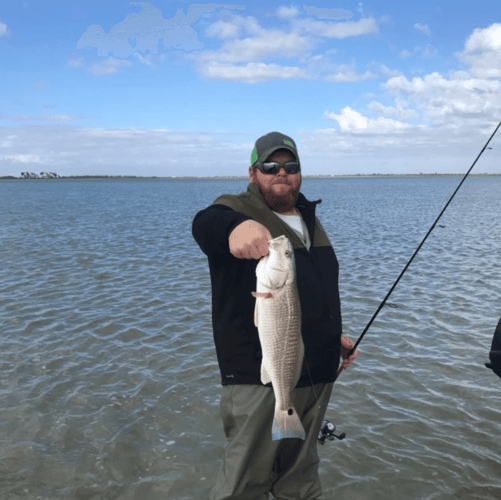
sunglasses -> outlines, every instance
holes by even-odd
[[[284,168],[287,174],[294,174],[300,171],[300,161],[289,161],[291,162],[283,163],[273,162],[263,163],[257,162],[255,166],[265,174],[275,174],[279,172],[282,167]]]

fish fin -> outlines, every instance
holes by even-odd
[[[258,326],[258,307],[259,301],[256,300],[254,314],[254,323],[257,328]]]
[[[297,438],[305,440],[305,431],[294,406],[292,404],[288,411],[276,411],[275,414],[272,429],[272,440],[275,441],[287,438]]]
[[[261,367],[261,382],[264,384],[271,382],[271,377],[266,369],[264,362],[262,362]]]

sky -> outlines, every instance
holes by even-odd
[[[497,1],[385,1],[361,2],[346,0],[301,4],[276,1],[223,4],[157,0],[146,2],[78,0],[74,1],[0,1],[0,176],[20,176],[21,172],[55,172],[59,175],[214,176],[247,176],[251,152],[257,137],[275,130],[291,136],[297,143],[303,175],[465,173],[501,119],[501,9]],[[472,173],[501,174],[501,130],[493,139]]]

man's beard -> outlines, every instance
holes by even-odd
[[[301,183],[297,189],[288,188],[286,193],[281,194],[277,194],[271,185],[269,189],[265,189],[261,184],[259,187],[262,197],[271,210],[280,213],[293,211],[301,187]],[[284,181],[283,184],[287,184]]]

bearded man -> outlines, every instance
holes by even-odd
[[[223,195],[195,216],[192,229],[195,240],[208,258],[212,287],[212,318],[214,337],[222,384],[221,413],[226,440],[219,474],[210,496],[211,500],[268,500],[270,492],[278,500],[316,500],[322,493],[318,472],[317,440],[341,357],[346,369],[358,353],[349,354],[353,346],[352,341],[343,336],[338,285],[339,265],[332,246],[315,213],[318,201],[308,201],[301,192],[301,169],[296,144],[291,138],[278,132],[271,132],[258,139],[252,152],[247,191],[238,195]],[[275,397],[271,384],[263,385],[260,378],[262,354],[258,331],[254,323],[255,300],[251,294],[256,288],[256,267],[259,259],[268,254],[268,240],[285,235],[293,246],[296,269],[296,280],[301,307],[301,331],[304,347],[304,360],[300,378],[292,393],[292,400],[306,433],[305,440],[294,438],[272,441],[271,430],[275,408]]]

